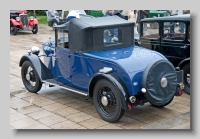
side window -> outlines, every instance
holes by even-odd
[[[142,27],[142,37],[148,39],[158,39],[159,37],[159,26],[158,22],[143,22]]]
[[[111,46],[116,45],[122,42],[122,30],[117,28],[112,29],[114,28],[110,29],[105,29],[103,33],[104,38],[103,36],[103,38],[104,46],[107,47]]]
[[[185,39],[185,34],[186,26],[184,22],[164,22],[163,39],[168,40],[179,40],[181,41]]]
[[[67,31],[63,30],[57,30],[57,47],[65,48],[69,48],[68,43],[68,35]]]

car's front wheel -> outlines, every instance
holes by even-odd
[[[12,25],[11,23],[10,28],[10,32],[12,35],[16,35],[17,33],[17,27]]]
[[[190,95],[190,63],[187,63],[182,69],[184,72],[184,81],[183,79],[184,83],[184,87],[185,85],[184,89],[186,93]]]
[[[21,74],[23,83],[26,88],[29,92],[37,93],[41,88],[42,84],[36,72],[33,67],[33,66],[30,61],[25,61],[22,65]]]
[[[125,110],[121,108],[121,103],[119,95],[120,92],[116,88],[111,82],[105,79],[102,79],[98,81],[95,86],[94,89],[93,99],[94,105],[98,113],[102,119],[108,122],[115,122],[121,119],[121,118],[124,114]]]
[[[35,34],[38,32],[38,27],[39,26],[35,25],[33,27],[32,33]]]

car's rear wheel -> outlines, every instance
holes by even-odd
[[[182,69],[184,72],[184,81],[183,79],[184,83],[184,87],[185,85],[184,89],[186,93],[190,95],[190,63],[187,63]]]
[[[35,34],[38,32],[38,25],[34,25],[33,28],[32,33]]]
[[[10,32],[12,35],[16,35],[17,33],[17,27],[12,25],[12,23],[10,23]]]
[[[93,99],[94,105],[98,113],[102,119],[108,122],[115,122],[121,119],[121,118],[124,114],[125,110],[123,108],[122,110],[119,94],[120,93],[118,90],[111,82],[105,79],[102,79],[98,81],[95,86],[94,89]]]
[[[25,61],[22,65],[21,74],[23,83],[26,88],[29,92],[37,93],[41,88],[42,84],[36,72],[33,67],[32,63],[29,61]]]

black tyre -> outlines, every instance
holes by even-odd
[[[12,25],[11,23],[10,28],[10,32],[12,35],[16,35],[17,33],[17,27]]]
[[[33,34],[37,34],[38,30],[38,25],[34,25],[33,28],[32,32]]]
[[[182,69],[184,72],[184,78],[183,76],[184,80],[183,78],[184,86],[185,86],[184,89],[186,93],[190,95],[190,63],[188,63],[185,65],[184,66]]]
[[[164,107],[170,104],[174,98],[174,95],[168,102],[163,105],[158,105],[160,106],[152,104],[151,105],[155,107],[160,108]]]
[[[37,93],[41,88],[42,84],[36,72],[33,67],[32,63],[29,61],[25,61],[22,65],[21,71],[21,75],[23,83],[26,88],[29,92]]]
[[[120,92],[118,90],[111,82],[105,79],[100,79],[96,84],[94,88],[93,95],[93,99],[94,105],[98,113],[102,119],[108,122],[115,122],[121,119],[121,118],[124,114],[125,110],[121,108],[121,103],[119,95]]]

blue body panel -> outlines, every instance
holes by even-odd
[[[164,56],[159,53],[137,46],[133,46],[109,50],[99,51],[94,52],[80,53],[70,52],[69,49],[56,47],[56,48],[53,45],[52,49],[55,49],[56,55],[52,54],[51,56],[44,58],[50,59],[44,61],[46,65],[52,73],[55,78],[60,81],[64,83],[83,90],[88,90],[90,81],[95,74],[99,72],[99,70],[105,67],[111,67],[114,73],[118,75],[124,82],[127,88],[130,95],[136,95],[141,89],[141,81],[143,72],[148,64],[154,60],[163,59],[167,60]],[[44,43],[43,46],[44,53],[50,50],[46,50],[44,46],[48,43]],[[53,57],[59,57],[57,60]]]

